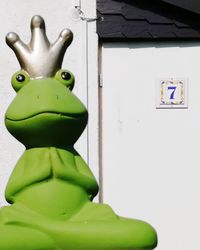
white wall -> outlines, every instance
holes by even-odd
[[[200,121],[200,72],[199,68],[200,50],[200,43],[190,42],[158,43],[103,43],[102,61],[103,85],[103,189],[104,202],[109,203],[119,215],[141,219],[151,223],[156,229],[158,233],[159,243],[157,250],[178,250],[199,249],[200,243],[199,231],[200,223]],[[162,77],[166,78],[173,77],[181,77],[188,78],[188,109],[156,109],[156,80]]]
[[[93,120],[93,122],[87,129],[77,144],[76,148],[90,165],[92,170],[98,179],[98,161],[97,156],[98,152],[96,136],[92,134],[97,130],[97,115],[94,111],[95,107],[91,110],[93,101],[97,102],[96,98],[97,80],[97,37],[95,31],[95,21],[87,22],[78,18],[77,14],[74,10],[75,5],[80,4],[83,11],[86,17],[95,17],[95,9],[96,0],[91,0],[89,5],[86,0],[79,1],[75,0],[58,0],[54,1],[48,0],[36,0],[32,1],[28,0],[1,0],[0,7],[1,12],[0,19],[1,26],[0,31],[0,64],[1,68],[0,75],[0,82],[1,86],[0,97],[0,206],[5,204],[4,197],[4,190],[9,176],[17,160],[25,148],[8,133],[4,125],[4,116],[6,109],[14,97],[15,93],[11,86],[10,81],[11,77],[16,71],[20,69],[19,65],[12,50],[5,44],[5,36],[8,32],[13,31],[19,34],[23,41],[28,43],[30,39],[30,21],[33,15],[37,14],[42,15],[46,22],[47,32],[50,41],[55,41],[63,28],[70,28],[74,34],[74,41],[68,49],[64,58],[63,67],[69,69],[75,74],[76,80],[74,92],[88,107],[90,113],[91,109],[90,121]],[[93,146],[89,147],[92,137],[94,140]],[[93,90],[93,95],[89,92]],[[91,98],[88,97],[90,93]],[[90,45],[90,51],[88,48]]]

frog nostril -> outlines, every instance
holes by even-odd
[[[59,98],[59,96],[57,94],[56,97],[57,101]]]
[[[39,99],[40,98],[38,94],[37,99]]]

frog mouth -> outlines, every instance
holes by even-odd
[[[43,111],[45,112],[41,112],[31,115],[30,115],[24,118],[11,118],[7,116],[6,115],[5,119],[10,121],[15,122],[25,121],[33,118],[46,117],[46,118],[51,117],[63,118],[70,119],[78,119],[87,118],[88,115],[87,112],[79,113],[65,113],[57,112],[47,111]]]

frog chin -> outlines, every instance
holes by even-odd
[[[73,115],[69,114],[54,113],[48,112],[44,112],[23,119],[17,120],[12,119],[6,116],[5,123],[7,128],[10,133],[18,140],[25,145],[26,148],[41,147],[58,147],[60,148],[73,147],[74,144],[78,139],[82,133],[87,123],[88,116],[87,112]]]

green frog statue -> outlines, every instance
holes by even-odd
[[[29,44],[24,44],[16,33],[9,33],[6,38],[6,42],[14,52],[21,66],[21,70],[14,74],[11,81],[13,87],[17,94],[7,110],[5,117],[5,123],[8,130],[17,140],[24,144],[26,149],[14,168],[7,185],[5,195],[6,199],[10,205],[0,208],[0,250],[132,250],[155,249],[157,242],[156,231],[148,224],[142,221],[118,217],[108,205],[91,202],[98,192],[98,185],[88,166],[79,154],[74,148],[75,143],[83,131],[87,123],[88,115],[86,108],[72,92],[74,84],[74,76],[70,71],[61,69],[63,58],[66,50],[72,41],[73,35],[69,29],[64,29],[54,43],[50,43],[46,35],[44,19],[36,14],[31,21],[31,39]]]

